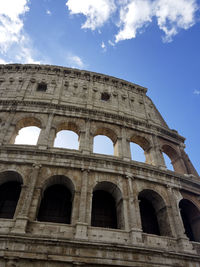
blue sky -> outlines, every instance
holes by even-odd
[[[200,1],[196,0],[62,0],[58,1],[52,0],[0,0],[0,63],[33,63],[50,64],[80,68],[115,76],[139,84],[148,88],[147,94],[151,98],[171,129],[175,129],[186,138],[186,151],[198,172],[200,173],[200,162],[198,150],[200,149],[199,139],[200,133]]]

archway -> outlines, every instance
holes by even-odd
[[[185,230],[185,233],[191,242],[192,241],[200,242],[200,212],[198,208],[190,201],[186,199],[182,199],[179,203],[179,206],[182,219]]]
[[[167,210],[165,203],[161,196],[153,190],[146,189],[139,193],[138,199],[140,204],[140,211],[142,227],[143,232],[150,234],[161,235],[166,236],[170,236],[172,235],[168,217]]]

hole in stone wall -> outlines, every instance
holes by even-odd
[[[93,193],[92,206],[92,217],[91,224],[92,226],[108,228],[117,228],[117,217],[115,201],[111,194],[102,190],[98,190]]]
[[[54,143],[54,147],[65,148],[70,149],[74,149],[78,150],[79,149],[79,145],[78,136],[75,132],[68,130],[62,130],[57,133]]]
[[[47,90],[47,84],[43,82],[41,83],[39,83],[37,87],[37,91],[44,92]]]
[[[4,218],[11,219],[13,218],[18,201],[20,195],[21,189],[21,184],[18,182],[14,181],[10,181],[10,182],[5,183],[0,186],[0,218]]]
[[[140,210],[142,227],[143,232],[146,233],[151,234],[160,235],[160,233],[156,212],[151,202],[143,197],[139,197]]]
[[[106,101],[108,101],[110,98],[110,94],[109,94],[105,92],[103,93],[101,93],[101,100]]]
[[[136,143],[130,142],[131,158],[133,160],[141,162],[145,162],[146,160],[144,153],[144,150],[138,145]]]
[[[38,215],[38,220],[41,221],[59,223],[63,223],[70,224],[71,218],[72,201],[71,200],[72,196],[70,190],[64,186],[62,185],[57,184],[49,187],[45,190],[41,203]]]
[[[200,242],[200,212],[194,204],[190,201],[186,199],[182,199],[179,204],[180,211],[183,223],[185,229],[185,233],[191,242],[192,241]]]
[[[113,143],[111,139],[106,136],[102,135],[98,135],[94,137],[93,152],[96,153],[109,155],[113,155],[114,153]]]
[[[163,152],[163,155],[166,167],[168,170],[174,171],[173,164],[172,166],[171,160],[166,153]]]
[[[41,130],[39,127],[33,126],[27,126],[29,127],[25,127],[19,130],[17,137],[16,136],[14,144],[19,144],[32,145],[36,145],[38,140],[39,135]]]

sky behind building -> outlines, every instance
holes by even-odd
[[[59,65],[89,70],[102,73],[121,78],[148,88],[147,94],[153,101],[171,129],[175,129],[186,138],[186,151],[198,172],[200,173],[200,163],[198,150],[200,149],[199,139],[200,133],[200,11],[200,2],[195,0],[72,0],[0,0],[0,63],[35,63]]]

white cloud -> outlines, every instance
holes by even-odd
[[[158,27],[164,32],[163,41],[168,42],[172,41],[173,37],[182,29],[186,30],[193,26],[196,22],[195,15],[198,9],[197,0],[100,0],[96,1],[92,0],[68,0],[66,4],[71,14],[83,14],[86,18],[86,20],[82,26],[82,28],[89,28],[92,30],[102,27],[110,19],[119,29],[115,37],[115,43],[123,40],[135,38],[137,34],[142,32],[152,21],[155,17]],[[119,14],[119,19],[117,23],[114,22]]]
[[[4,59],[0,58],[0,64],[6,64],[10,62],[6,62]]]
[[[120,20],[119,25],[121,29],[115,37],[116,37],[116,42],[119,42],[120,40],[131,39],[136,37],[137,30],[142,28],[144,26],[149,22],[151,21],[151,11],[152,13],[151,6],[151,2],[148,0],[132,0],[131,2],[126,5],[121,6],[120,13]]]
[[[115,46],[115,43],[110,40],[108,40],[109,45],[114,46]]]
[[[50,10],[46,10],[46,14],[51,16],[52,14]]]
[[[30,0],[0,0],[0,53],[3,57],[5,62],[29,63],[40,63],[33,58],[33,53],[34,54],[29,36],[25,33],[24,28],[24,19],[23,21],[25,15],[29,10],[28,4]]]
[[[195,0],[157,0],[153,1],[149,0],[130,0],[128,4],[120,6],[120,20],[119,27],[120,25],[120,30],[116,36],[116,42],[122,40],[135,38],[138,31],[144,28],[152,19],[154,16],[157,20],[158,26],[165,34],[162,41],[168,42],[172,41],[173,36],[177,34],[180,29],[187,29],[194,25],[195,21],[195,13],[197,10],[197,5]]]
[[[155,15],[157,18],[158,25],[160,29],[164,31],[165,35],[163,39],[164,41],[168,42],[172,41],[172,37],[176,35],[178,33],[179,29],[184,29],[186,30],[195,24],[195,13],[197,10],[197,5],[195,0],[157,0],[154,4],[154,11]]]
[[[102,40],[101,47],[102,49],[106,49],[106,46],[104,42]]]
[[[14,42],[18,43],[22,37],[23,21],[21,17],[23,15],[29,10],[28,4],[28,0],[7,0],[5,1],[1,0],[0,3],[0,52],[5,53]]]
[[[71,14],[82,14],[86,16],[86,20],[84,24],[83,23],[82,28],[89,28],[92,30],[94,30],[99,27],[103,26],[103,25],[110,17],[112,13],[116,10],[116,6],[114,2],[114,0],[100,0],[96,1],[92,0],[67,0],[66,5],[70,11]]]
[[[83,68],[85,65],[80,57],[76,55],[68,55],[67,58],[67,62],[70,67],[75,68]]]
[[[194,90],[194,92],[193,93],[197,95],[200,95],[200,90]]]

